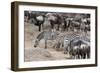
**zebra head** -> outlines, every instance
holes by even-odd
[[[39,40],[37,38],[35,41],[34,47],[37,47],[39,44]]]

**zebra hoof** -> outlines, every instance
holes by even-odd
[[[67,52],[64,52],[64,54],[67,54]]]

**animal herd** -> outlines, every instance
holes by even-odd
[[[48,12],[39,12],[25,11],[24,16],[24,22],[30,23],[33,24],[38,27],[38,32],[41,32],[38,36],[37,37],[35,41],[34,47],[37,47],[38,46],[41,39],[44,39],[45,41],[45,49],[49,48],[47,46],[47,41],[50,40],[56,40],[56,44],[54,44],[53,48],[60,49],[58,48],[62,49],[63,52],[64,50],[64,54],[69,54],[72,59],[74,58],[75,59],[84,59],[88,58],[86,59],[90,58],[90,41],[84,40],[86,39],[81,39],[80,35],[78,39],[74,38],[77,36],[71,38],[71,36],[68,38],[65,37],[69,37],[67,35],[63,36],[64,35],[58,36],[60,35],[57,31],[64,31],[68,32],[70,31],[74,32],[72,34],[76,32],[86,32],[84,33],[90,32],[91,28],[90,30],[90,14],[86,14],[70,13],[64,13]],[[42,33],[41,31],[41,29],[42,31],[45,26],[44,25],[45,21],[48,21],[50,23],[50,27],[48,27],[52,30],[48,31],[43,31]],[[82,38],[87,38],[87,36],[86,36]],[[54,31],[55,29],[56,31]],[[66,43],[65,41],[66,39]],[[66,44],[67,42],[67,46]]]
[[[81,31],[85,32],[90,31],[90,14],[82,14],[74,13],[76,14],[70,13],[63,13],[49,12],[39,12],[25,11],[24,16],[24,21],[27,22],[31,23],[39,27],[39,31],[43,30],[40,28],[44,28],[45,26],[44,25],[45,21],[48,21],[49,22],[51,26],[49,27],[52,29],[56,29],[57,31],[61,30],[62,31]]]
[[[43,38],[45,40],[44,45],[45,43],[45,47],[43,48],[48,49],[47,43],[48,45],[48,40],[51,40],[53,44],[54,40],[55,42],[55,43],[53,47],[51,47],[58,51],[63,51],[64,54],[69,54],[71,58],[78,59],[83,59],[90,58],[90,39],[88,37],[84,36],[80,36],[74,33],[67,35],[61,35],[55,31],[56,32],[48,31],[44,31],[40,33],[37,37],[35,41],[34,47],[36,48],[39,44],[39,43]],[[53,32],[53,36],[52,34]]]
[[[86,44],[81,44],[79,45],[75,45],[72,47],[73,46],[69,46],[65,49],[67,50],[63,52],[66,53],[64,54],[69,53],[70,54],[72,59],[74,58],[75,59],[87,59],[85,58],[89,59],[90,57],[90,46]],[[78,39],[78,41],[79,41],[79,40]]]
[[[64,52],[64,54],[69,54],[72,59],[74,58],[74,59],[86,59],[86,58],[89,59],[90,58],[90,39],[87,37],[86,36],[79,36],[74,34],[72,35],[71,33],[70,35],[66,35],[62,37],[59,40],[57,39],[57,44],[55,45],[56,47],[54,48],[59,49]],[[68,38],[68,36],[70,37]],[[74,36],[73,35],[74,35]],[[73,36],[73,37],[72,36]],[[59,37],[58,38],[59,38]]]

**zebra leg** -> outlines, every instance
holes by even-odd
[[[47,40],[45,40],[45,49],[47,49]]]
[[[89,60],[90,56],[90,52],[87,52],[87,57]]]

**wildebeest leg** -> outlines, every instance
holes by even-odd
[[[39,26],[39,31],[41,31],[41,23]]]
[[[67,31],[69,31],[71,26],[69,19],[67,22]]]
[[[50,21],[51,27],[52,30],[54,28],[54,24],[53,21]]]
[[[42,26],[42,30],[44,30],[44,26],[45,25],[41,24]]]
[[[78,56],[78,59],[82,58],[82,53],[81,49],[78,49],[78,54],[77,52]]]
[[[90,56],[90,52],[91,51],[87,52],[87,57],[89,60]]]
[[[87,57],[89,60],[90,56],[90,48],[88,48],[87,51]]]
[[[83,59],[86,59],[86,54],[84,52],[83,57]]]
[[[67,26],[67,23],[65,19],[64,20],[63,24],[64,24],[63,26],[64,32]]]
[[[47,40],[45,40],[45,49],[47,49]]]
[[[78,59],[80,59],[80,55],[81,56],[78,52]]]
[[[90,53],[88,53],[87,56],[88,60],[90,57]]]

